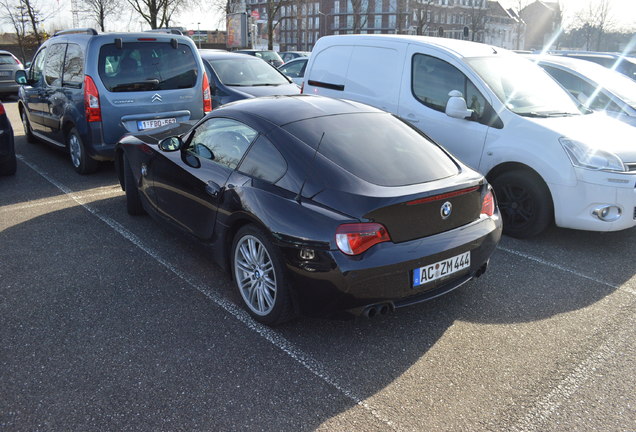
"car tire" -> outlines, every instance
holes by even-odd
[[[136,182],[129,161],[124,153],[122,163],[123,167],[124,183],[127,210],[128,214],[135,216],[142,215],[146,213],[143,207],[138,186]]]
[[[503,233],[511,237],[520,238],[527,238],[537,235],[546,229],[553,219],[553,205],[551,195],[543,180],[537,175],[529,171],[518,170],[506,172],[496,177],[493,181],[493,186],[503,221]]]
[[[15,153],[12,152],[9,156],[1,160],[0,161],[0,176],[4,176],[15,175],[17,167],[17,162],[16,158]]]
[[[237,232],[233,241],[231,253],[231,264],[235,285],[246,309],[253,318],[261,323],[272,326],[281,324],[292,319],[294,314],[289,287],[282,258],[279,249],[273,245],[266,234],[260,229],[253,225],[246,225]]]
[[[20,113],[21,117],[21,119],[24,131],[27,142],[32,143],[36,143],[37,139],[33,133],[32,130],[28,117],[25,110],[23,108]]]
[[[98,167],[98,162],[91,158],[86,151],[85,146],[76,128],[72,128],[67,135],[67,148],[73,165],[77,173],[84,175],[92,173],[96,171]]]

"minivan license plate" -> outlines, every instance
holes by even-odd
[[[444,277],[470,267],[470,251],[464,253],[414,270],[413,273],[413,287],[416,287]]]
[[[167,125],[167,124],[176,123],[176,118],[165,118],[163,119],[156,119],[150,120],[138,121],[138,130],[142,130],[156,128]]]

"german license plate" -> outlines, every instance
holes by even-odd
[[[470,267],[470,251],[464,253],[417,269],[413,270],[413,288],[445,277],[449,275]]]
[[[150,120],[138,121],[138,130],[152,129],[167,125],[172,123],[176,123],[176,118],[166,118],[162,119],[156,119]]]

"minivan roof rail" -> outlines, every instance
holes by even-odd
[[[91,28],[78,28],[74,29],[71,29],[58,31],[54,33],[54,37],[55,36],[70,34],[80,34],[97,35],[98,33],[95,29]]]
[[[173,28],[158,28],[160,29],[155,29],[145,30],[144,32],[164,33],[180,35],[183,35],[183,32],[181,30]]]

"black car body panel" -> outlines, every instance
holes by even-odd
[[[431,298],[453,289],[483,272],[501,236],[501,221],[495,205],[492,216],[481,215],[483,197],[490,193],[490,187],[482,176],[462,165],[437,147],[436,152],[451,161],[456,175],[426,183],[394,187],[380,186],[363,181],[317,153],[316,149],[280,126],[302,119],[360,113],[392,117],[366,105],[311,96],[300,96],[255,99],[234,103],[213,111],[190,130],[190,125],[162,129],[151,135],[126,136],[118,145],[117,168],[123,186],[122,162],[124,154],[131,167],[144,207],[150,214],[211,245],[215,261],[224,268],[231,269],[230,248],[234,234],[245,224],[253,224],[263,229],[282,254],[292,284],[296,307],[304,314],[311,315],[345,309],[360,312],[366,305],[387,304],[395,308]],[[220,167],[189,150],[161,151],[158,145],[161,139],[178,135],[184,144],[193,143],[206,121],[238,121],[259,132],[235,169]],[[359,255],[349,256],[339,250],[335,233],[341,225],[380,221],[386,225],[392,241],[377,244]],[[267,181],[242,171],[248,155],[261,139],[269,141],[285,160],[284,173],[275,181]],[[470,252],[470,266],[451,275],[413,288],[413,270]],[[451,203],[458,210],[442,221],[440,209],[444,203]],[[313,258],[302,258],[302,250],[312,250]]]
[[[6,113],[4,106],[0,102],[0,175],[13,175],[16,171],[16,159],[14,137],[13,129]]]

